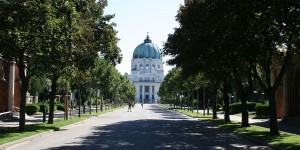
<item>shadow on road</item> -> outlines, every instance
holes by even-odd
[[[165,120],[141,120],[121,122],[107,126],[95,128],[95,132],[91,135],[86,137],[82,137],[83,141],[82,143],[68,143],[68,146],[65,146],[52,148],[53,150],[80,149],[110,149],[108,150],[119,149],[141,150],[150,149],[220,149],[252,149],[249,144],[244,142],[237,136],[225,130],[216,127],[208,123],[199,121],[187,120],[183,121],[177,120]]]

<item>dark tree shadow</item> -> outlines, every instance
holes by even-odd
[[[219,128],[207,122],[182,120],[138,120],[132,121],[121,122],[102,127],[95,128],[91,136],[81,137],[83,141],[82,143],[69,143],[65,146],[52,148],[54,150],[66,150],[70,149],[74,150],[91,149],[107,149],[111,150],[118,149],[138,150],[155,149],[226,149],[251,149],[251,142],[249,143],[232,133],[227,130]]]

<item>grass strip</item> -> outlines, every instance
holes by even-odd
[[[228,129],[239,134],[244,135],[257,140],[262,141],[271,145],[281,148],[285,149],[298,150],[300,149],[300,135],[290,133],[286,132],[280,131],[280,135],[276,136],[271,136],[269,133],[269,128],[267,128],[259,126],[252,125],[249,127],[241,127],[241,124],[233,121],[229,123],[225,123],[223,119],[212,119],[212,115],[207,115],[205,116],[201,113],[192,112],[187,110],[183,110],[176,108],[171,107],[168,105],[161,105],[163,106],[174,110],[192,117],[201,119],[202,120],[208,121],[220,127]]]

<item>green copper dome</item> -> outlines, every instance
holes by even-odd
[[[135,49],[133,53],[133,58],[145,58],[160,59],[161,57],[160,48],[159,50],[158,46],[153,43],[152,42],[147,34],[146,40],[145,38],[144,43],[139,44]]]

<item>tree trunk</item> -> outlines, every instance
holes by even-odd
[[[217,119],[217,103],[216,99],[217,91],[217,86],[216,88],[217,84],[214,83],[212,86],[212,100],[213,114],[213,119]]]
[[[22,85],[20,90],[21,94],[20,109],[19,127],[19,131],[23,132],[24,130],[25,132],[25,126],[26,118],[25,120],[26,108],[26,96],[28,89],[29,83],[29,79],[25,77],[23,77],[23,80],[21,77]]]
[[[243,94],[241,102],[242,102],[242,107],[241,105],[242,109],[242,122],[241,126],[243,127],[247,127],[251,126],[249,124],[249,117],[248,112],[247,103],[246,99],[245,94]]]
[[[278,127],[277,118],[276,105],[275,96],[275,92],[271,91],[273,92],[271,92],[268,94],[269,100],[270,117],[270,123],[269,121],[270,129],[270,134],[273,135],[279,135]]]
[[[98,113],[98,91],[97,89],[96,96],[96,113]]]
[[[238,95],[241,99],[241,103],[242,115],[242,121],[241,126],[243,127],[247,127],[251,126],[249,124],[249,120],[247,105],[247,95],[245,91],[244,93],[244,88],[242,80],[239,76],[235,75],[235,79],[237,83],[238,87]]]
[[[203,86],[203,115],[205,116],[206,103],[205,92],[205,86]]]
[[[199,88],[197,88],[197,114],[199,114]]]
[[[224,122],[230,122],[229,107],[229,98],[227,94],[228,92],[227,80],[225,78],[223,85],[223,93],[224,105],[223,107],[224,111],[223,109],[224,113]]]
[[[53,75],[51,87],[50,98],[50,106],[49,113],[48,124],[53,124],[54,122],[54,108],[55,98],[57,87],[57,83],[58,77],[54,75]]]
[[[190,111],[190,95],[188,93],[187,98],[187,110]]]
[[[101,101],[100,104],[100,109],[102,113],[103,109],[103,97],[99,97],[101,98],[100,101]]]
[[[22,83],[20,90],[21,94],[20,109],[19,129],[21,132],[25,131],[25,124],[26,120],[25,116],[26,112],[26,97],[29,85],[29,83],[30,77],[28,75],[26,76],[25,62],[24,64],[22,59],[18,62],[20,63],[17,63],[19,71],[19,75]],[[9,109],[13,109],[15,108],[11,108]]]
[[[80,81],[78,81],[78,117],[81,117],[81,92],[80,85]]]
[[[89,98],[89,114],[91,114],[92,110],[92,101],[91,100],[92,96],[91,95],[92,91],[90,89]]]

